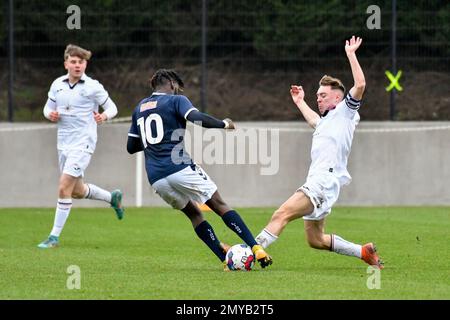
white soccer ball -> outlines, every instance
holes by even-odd
[[[251,249],[248,245],[244,244],[236,244],[229,249],[226,254],[226,261],[228,269],[235,271],[239,270],[244,271],[249,271],[253,268],[255,261],[255,257]]]

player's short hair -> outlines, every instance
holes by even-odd
[[[332,90],[333,89],[341,90],[343,94],[344,97],[345,93],[345,88],[341,81],[341,80],[338,79],[327,75],[324,75],[319,82],[319,85],[322,86],[330,86]]]
[[[171,81],[177,83],[180,89],[184,88],[184,83],[180,76],[173,70],[167,69],[158,69],[153,75],[150,80],[151,85],[153,89],[156,89],[161,86],[166,84]]]
[[[78,57],[87,61],[91,58],[92,54],[91,51],[87,50],[76,45],[70,44],[68,44],[65,50],[64,55],[64,60],[67,60],[69,56],[74,56]]]

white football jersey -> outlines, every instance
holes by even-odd
[[[58,150],[82,150],[88,152],[93,153],[95,149],[97,140],[97,124],[95,121],[93,112],[99,110],[99,106],[103,106],[107,101],[109,96],[102,84],[95,80],[84,74],[76,84],[70,86],[68,74],[56,79],[52,84],[47,97],[56,104],[56,109],[60,116],[58,123],[57,146]]]
[[[357,111],[360,105],[360,101],[353,99],[349,92],[346,97],[333,109],[328,111],[328,113],[318,121],[313,136],[311,152],[311,156],[312,162],[309,171],[308,176],[324,173],[331,173],[338,179],[341,186],[351,183],[351,177],[347,169],[348,156],[350,154],[354,131],[360,119],[360,117]]]

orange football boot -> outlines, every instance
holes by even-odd
[[[384,264],[382,260],[379,258],[375,245],[372,243],[367,243],[362,246],[361,259],[370,265],[376,267],[380,269],[384,269]]]

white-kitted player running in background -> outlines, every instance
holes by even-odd
[[[325,220],[338,198],[341,187],[350,183],[351,177],[347,169],[347,163],[351,148],[354,131],[360,119],[358,111],[365,88],[365,78],[356,56],[356,51],[362,43],[362,39],[353,37],[346,41],[345,49],[351,68],[355,84],[345,96],[345,89],[340,80],[329,76],[324,76],[320,81],[320,86],[316,94],[320,115],[313,111],[304,101],[304,93],[301,86],[292,85],[290,92],[293,100],[310,126],[314,128],[311,152],[311,163],[306,183],[297,190],[291,197],[276,210],[268,224],[256,238],[257,242],[265,248],[275,241],[289,222],[302,217],[304,221],[304,225],[307,241],[312,248],[332,251],[340,254],[357,257],[369,264],[383,269],[383,265],[380,260],[372,243],[361,245],[349,242],[334,234],[325,234]]]
[[[122,192],[118,190],[109,192],[93,184],[83,182],[84,173],[88,166],[95,149],[97,140],[97,125],[117,115],[117,108],[102,85],[96,80],[89,77],[85,74],[87,63],[91,56],[91,52],[80,47],[69,44],[66,48],[64,54],[64,66],[68,73],[58,78],[52,83],[48,95],[48,99],[44,109],[44,116],[51,121],[58,122],[57,145],[60,173],[58,199],[53,227],[48,238],[38,245],[39,248],[52,248],[58,246],[60,234],[69,215],[72,205],[72,198],[80,199],[85,198],[105,201],[113,207],[119,219],[123,218],[124,210],[122,206]],[[99,113],[99,105],[105,112]]]

